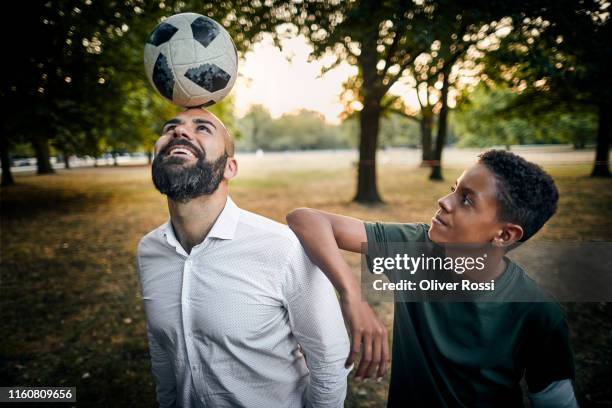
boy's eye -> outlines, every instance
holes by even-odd
[[[462,203],[465,205],[470,205],[471,203],[467,195],[466,195],[462,197],[464,198],[463,199]]]
[[[167,133],[175,129],[176,126],[174,125],[170,125],[172,126],[168,126],[166,129],[165,133]]]
[[[202,125],[198,125],[196,129],[199,131],[202,130],[206,130],[204,131],[210,132],[210,131],[207,126]]]

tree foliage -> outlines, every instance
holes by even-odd
[[[452,121],[459,136],[458,145],[469,147],[486,147],[496,145],[509,146],[517,144],[572,143],[577,148],[584,148],[587,144],[595,141],[597,121],[596,115],[591,112],[575,109],[571,111],[558,107],[547,110],[531,109],[526,111],[522,110],[518,111],[512,108],[520,96],[506,87],[488,87],[481,84],[465,96],[454,113]]]
[[[540,1],[526,3],[513,20],[514,29],[502,42],[498,50],[487,55],[483,60],[489,80],[505,84],[518,94],[507,110],[534,115],[550,111],[579,112],[597,116],[597,148],[593,176],[610,176],[609,165],[609,151],[612,126],[610,115],[612,108],[612,53],[609,3],[597,0],[585,0],[577,1],[565,0],[561,1]]]
[[[266,6],[255,7],[247,0],[212,2],[185,1],[103,0],[39,0],[32,2],[12,2],[9,14],[20,18],[10,18],[3,26],[4,38],[20,37],[5,43],[11,63],[6,65],[0,90],[3,99],[11,102],[3,109],[0,133],[3,166],[10,161],[8,151],[12,145],[21,142],[31,142],[37,155],[40,173],[53,171],[49,162],[49,150],[50,142],[59,150],[69,154],[87,154],[96,156],[106,150],[114,151],[133,147],[139,143],[150,149],[151,131],[159,120],[155,115],[167,113],[172,107],[162,105],[145,81],[142,65],[142,50],[148,34],[164,17],[188,10],[204,14],[224,24],[232,36],[240,53],[244,52],[260,32],[271,29],[271,8]]]

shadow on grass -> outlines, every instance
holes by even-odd
[[[3,188],[0,201],[0,209],[2,213],[2,221],[13,220],[32,217],[60,215],[72,212],[80,212],[91,208],[93,203],[97,206],[103,206],[113,197],[113,191],[102,189],[81,190],[67,189],[60,189],[33,184],[22,183],[8,188]]]
[[[142,307],[134,265],[135,248],[138,238],[167,219],[165,203],[152,186],[148,170],[142,166],[133,168],[78,169],[47,177],[18,176],[18,185],[0,191],[1,220],[0,301],[0,385],[77,386],[77,407],[155,407],[155,400]],[[239,206],[281,221],[287,212],[296,207],[309,206],[369,220],[412,222],[427,222],[436,209],[436,200],[448,192],[448,184],[427,182],[425,170],[390,165],[385,168],[380,187],[387,204],[370,206],[353,203],[354,175],[350,169],[338,171],[288,172],[281,171],[238,179],[232,185],[232,195]],[[565,304],[575,350],[577,371],[576,390],[583,407],[612,406],[612,306],[608,304]],[[561,192],[559,211],[542,233],[543,238],[553,240],[611,240],[612,184],[583,177],[578,170],[552,169]],[[386,402],[387,377],[383,383],[360,383],[350,380],[347,407],[384,407]],[[391,329],[392,307],[382,304],[373,306]],[[445,176],[453,181],[459,170],[449,170]],[[353,266],[359,268],[359,256]]]

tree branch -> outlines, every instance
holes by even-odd
[[[413,115],[411,115],[399,109],[395,108],[389,108],[388,112],[389,111],[390,112],[414,121],[418,124],[422,123],[421,122],[419,118]]]
[[[414,62],[414,60],[425,50],[419,50],[419,51],[409,55],[407,59],[401,64],[398,73],[390,77],[389,81],[383,88],[384,92],[386,93],[397,80],[402,76],[402,72],[410,65]]]
[[[386,75],[391,64],[391,59],[398,45],[401,38],[404,34],[406,25],[402,24],[400,27],[399,25],[392,43],[389,47],[385,61],[385,66],[380,76],[383,77]]]

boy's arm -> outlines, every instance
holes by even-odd
[[[545,408],[552,407],[573,408],[578,406],[575,397],[571,381],[575,376],[573,352],[571,348],[569,327],[564,317],[550,329],[546,328],[538,333],[532,339],[525,372],[525,377],[528,387],[530,399],[534,408]],[[545,321],[538,323],[543,327],[547,327]],[[541,304],[547,306],[554,305],[554,310],[559,306],[552,304]],[[546,313],[542,319],[550,318]]]
[[[361,351],[362,357],[355,374],[355,378],[368,378],[376,374],[378,379],[385,374],[389,363],[389,356],[387,330],[367,303],[362,300],[360,285],[342,255],[340,249],[355,252],[363,252],[362,243],[368,242],[363,222],[357,219],[311,209],[301,208],[293,211],[286,217],[288,224],[300,240],[309,257],[325,274],[339,293],[342,312],[349,326],[352,342],[351,350],[346,362],[347,366],[353,363]]]
[[[556,381],[551,383],[543,390],[536,393],[529,393],[529,398],[533,408],[578,408],[578,404],[574,392],[571,380],[569,378],[564,380]]]

